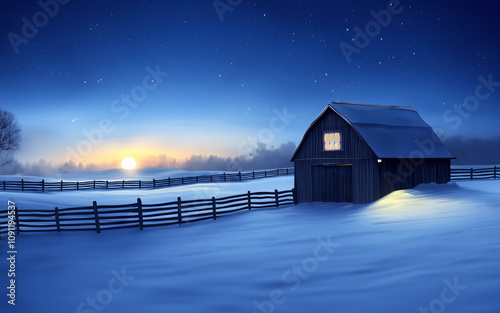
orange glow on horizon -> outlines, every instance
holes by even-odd
[[[194,155],[214,155],[225,158],[230,156],[229,152],[222,149],[218,152],[214,146],[214,151],[200,151],[192,150],[192,146],[189,144],[189,140],[183,140],[183,144],[179,146],[175,143],[167,143],[159,144],[159,139],[136,137],[136,138],[111,142],[106,142],[94,147],[92,151],[87,155],[82,156],[78,155],[70,160],[77,165],[82,164],[83,166],[92,165],[97,168],[101,169],[122,168],[122,160],[126,157],[132,157],[136,162],[136,169],[154,167],[164,167],[177,168],[181,167],[185,160]],[[68,161],[64,158],[54,159],[54,162],[59,162],[64,163]],[[172,146],[178,147],[172,150]]]
[[[191,153],[166,149],[164,150],[139,147],[134,149],[118,147],[106,147],[95,151],[87,156],[77,160],[71,159],[76,164],[81,164],[85,166],[92,164],[102,169],[123,168],[122,163],[123,159],[127,157],[133,158],[136,162],[135,169],[154,167],[178,167],[188,158],[193,154]],[[63,164],[67,160],[61,160]]]

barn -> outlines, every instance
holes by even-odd
[[[396,190],[414,188],[417,184],[434,182],[440,184],[450,182],[450,162],[453,157],[432,129],[412,107],[331,102],[312,123],[306,131],[292,158],[295,170],[296,202],[339,202],[368,203],[376,200]]]

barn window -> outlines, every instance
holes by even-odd
[[[327,151],[335,151],[342,150],[341,137],[341,133],[339,132],[325,132],[324,135],[324,150]]]

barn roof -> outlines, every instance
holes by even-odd
[[[353,127],[353,128],[372,150],[378,158],[422,158],[454,158],[432,129],[420,116],[416,110],[411,107],[403,106],[394,106],[363,104],[358,104],[343,102],[332,102],[323,111],[313,123],[309,127],[301,142],[297,148],[292,158],[292,161],[299,150],[309,130],[327,111],[332,110]]]

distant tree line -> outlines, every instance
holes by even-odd
[[[452,160],[452,164],[476,165],[491,164],[500,164],[500,136],[485,138],[464,138],[459,136],[449,138],[444,142],[451,154],[457,158],[456,160]]]

